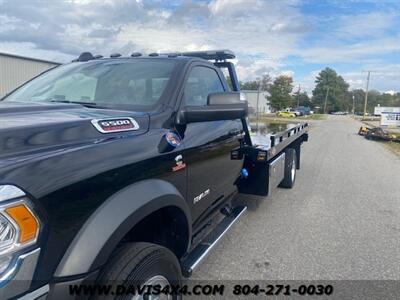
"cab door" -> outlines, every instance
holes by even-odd
[[[241,121],[239,120],[230,120],[212,121],[192,123],[187,124],[184,131],[183,140],[185,147],[183,159],[187,167],[188,176],[187,193],[187,200],[191,207],[194,222],[217,202],[235,191],[237,187],[233,184],[239,176],[242,165],[242,160],[232,160],[230,155],[232,150],[240,147],[240,139],[243,135],[243,127]],[[207,98],[210,93],[219,92],[224,92],[225,88],[220,77],[222,74],[212,67],[204,65],[195,65],[190,70],[184,85],[184,89],[182,105],[199,106],[203,106],[207,105]]]

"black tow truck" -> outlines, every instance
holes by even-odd
[[[294,124],[275,134],[251,129],[248,122],[246,102],[241,95],[233,63],[228,61],[236,56],[230,51],[213,51],[141,55],[137,52],[128,57],[113,55],[107,59],[84,52],[74,61],[45,72],[15,90],[0,101],[0,299],[61,299],[71,297],[69,286],[90,283],[104,284],[112,283],[168,286],[172,283],[180,283],[183,276],[189,277],[210,250],[247,209],[236,201],[238,193],[266,196],[277,186],[292,188],[300,165],[301,144],[308,139],[308,123]],[[224,68],[231,79],[230,88],[223,73]]]

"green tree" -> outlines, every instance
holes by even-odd
[[[272,79],[270,75],[268,74],[264,74],[261,79],[260,82],[260,90],[264,91],[268,91],[269,92],[272,85]]]
[[[228,84],[230,90],[233,91],[233,88],[231,79],[229,75],[226,77],[226,80]]]
[[[325,103],[326,98],[326,112],[332,111],[347,111],[352,108],[350,108],[350,101],[351,95],[348,90],[349,85],[341,76],[337,74],[335,70],[327,67],[319,73],[315,81],[316,85],[313,91],[313,101],[314,105],[319,107],[322,112],[324,111]]]
[[[394,95],[386,93],[381,93],[376,90],[371,90],[368,92],[368,96],[367,113],[374,114],[374,108],[379,105],[382,106],[389,106],[400,107],[400,93],[394,94]],[[351,92],[351,100],[354,94],[355,114],[361,114],[364,112],[365,92],[363,89],[356,89]],[[351,104],[352,106],[352,99]]]
[[[400,93],[392,94],[386,93],[382,93],[384,94],[379,94],[377,98],[377,104],[380,104],[380,106],[392,106],[396,107],[400,106]]]
[[[295,102],[296,102],[294,106],[297,106],[297,100],[299,104],[299,106],[303,106],[313,108],[313,104],[310,98],[306,92],[303,92],[299,94],[296,93],[294,96],[295,98]]]
[[[259,85],[257,81],[249,81],[245,82],[240,82],[240,89],[243,90],[258,90],[258,87]]]
[[[385,101],[380,101],[380,99],[383,100],[382,97],[382,96],[379,91],[375,90],[370,90],[368,93],[368,99],[367,112],[369,113],[373,113],[374,111],[374,107],[378,105],[379,104],[382,106],[387,106]],[[363,103],[363,109],[364,107],[364,100]]]
[[[257,90],[260,88],[261,91],[268,91],[272,84],[272,79],[268,74],[264,74],[259,81],[256,80],[244,82],[240,82],[240,86],[241,90]]]
[[[279,110],[289,107],[293,99],[291,94],[293,89],[293,82],[292,77],[283,75],[276,78],[270,88],[270,95],[269,100],[270,104],[274,109]]]
[[[358,114],[362,114],[363,112],[364,107],[365,91],[362,89],[356,89],[352,91],[352,97],[354,94],[354,101],[355,113]],[[353,103],[350,104],[353,105]]]

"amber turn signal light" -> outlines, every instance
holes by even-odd
[[[20,232],[19,243],[26,243],[35,239],[37,235],[39,227],[38,221],[28,208],[25,205],[21,204],[13,207],[10,207],[5,210],[10,217],[15,221],[19,228]]]

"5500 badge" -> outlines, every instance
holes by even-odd
[[[91,121],[93,125],[99,132],[104,133],[112,133],[125,131],[129,131],[138,130],[139,126],[137,122],[133,118],[127,117],[122,117],[122,118],[100,119],[95,119]]]

